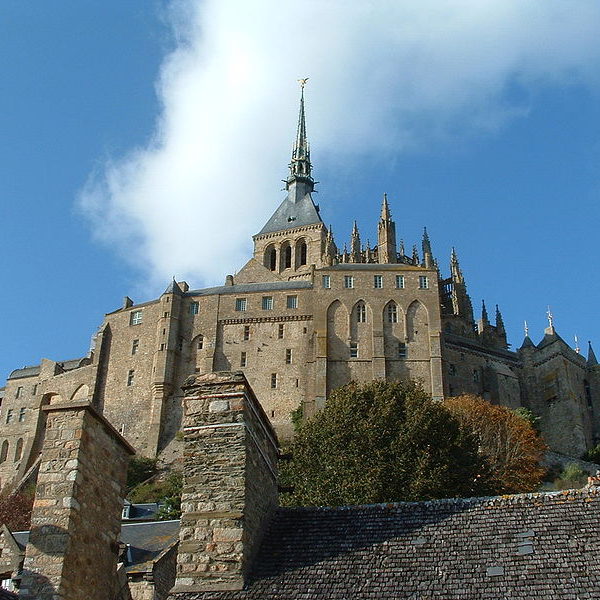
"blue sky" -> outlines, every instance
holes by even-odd
[[[398,3],[382,0],[340,13],[337,0],[306,3],[308,17],[274,1],[243,2],[97,2],[76,0],[46,3],[5,0],[0,8],[0,203],[3,228],[0,376],[43,357],[61,360],[84,355],[104,313],[117,308],[126,294],[141,302],[160,294],[173,274],[197,287],[217,282],[241,267],[251,248],[250,236],[261,228],[279,202],[295,126],[299,77],[308,75],[307,116],[322,214],[342,246],[356,218],[364,240],[374,241],[381,196],[387,192],[399,234],[410,248],[426,225],[445,274],[451,247],[456,246],[476,310],[484,297],[489,309],[500,303],[512,345],[520,346],[524,318],[535,342],[542,337],[547,305],[551,306],[558,332],[571,344],[576,333],[584,349],[588,339],[600,347],[600,326],[596,315],[600,288],[596,267],[600,188],[600,39],[600,8],[585,0],[565,10],[560,2],[515,1]]]

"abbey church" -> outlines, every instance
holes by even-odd
[[[564,342],[550,322],[541,341],[526,336],[518,350],[509,350],[501,312],[497,308],[491,321],[484,305],[480,319],[475,316],[457,253],[452,249],[448,277],[434,254],[426,230],[420,247],[407,252],[396,233],[392,203],[383,195],[376,246],[363,245],[356,223],[348,246],[338,247],[312,198],[314,184],[302,94],[296,136],[286,183],[286,196],[254,238],[254,254],[235,276],[227,275],[222,286],[191,290],[187,283],[173,281],[159,298],[138,304],[126,297],[121,306],[105,315],[89,354],[79,359],[63,361],[42,359],[38,365],[13,370],[1,392],[0,437],[0,488],[23,478],[39,456],[45,424],[44,406],[62,402],[88,400],[140,453],[172,460],[180,454],[183,384],[188,375],[224,371],[243,371],[280,438],[292,436],[292,413],[300,408],[306,417],[323,407],[330,392],[351,380],[418,378],[434,399],[471,392],[512,408],[526,407],[540,417],[540,427],[552,451],[577,457],[600,440],[600,369],[590,345],[587,358]]]

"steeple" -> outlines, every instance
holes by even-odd
[[[489,319],[486,307],[485,302],[486,301],[482,300],[482,305],[481,320],[484,325],[489,325]]]
[[[495,322],[496,329],[497,329],[499,333],[500,331],[504,332],[505,328],[503,321],[503,319],[501,313],[497,304],[496,305]]]
[[[588,349],[587,366],[590,367],[598,365],[598,362],[591,344],[591,341],[588,341]]]
[[[396,236],[395,224],[391,216],[391,212],[388,205],[387,194],[384,193],[382,204],[380,220],[378,224],[378,262],[382,264],[397,263]]]
[[[354,222],[350,244],[350,261],[356,263],[362,262],[361,257],[361,243],[360,236],[356,220]]]
[[[310,147],[307,139],[305,118],[304,95],[304,88],[308,79],[300,79],[301,89],[301,95],[296,138],[293,146],[291,161],[289,165],[290,173],[286,181],[286,189],[288,192],[289,198],[296,202],[302,200],[306,194],[312,192],[314,188],[314,180],[312,177],[312,166],[310,160]]]
[[[430,239],[429,238],[426,227],[424,227],[422,242],[423,261],[423,265],[427,268],[433,267],[433,258]]]

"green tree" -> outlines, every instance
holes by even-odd
[[[293,492],[284,495],[282,502],[289,505],[339,505],[414,500],[475,495],[487,492],[481,484],[484,465],[478,454],[476,441],[440,403],[432,401],[420,386],[412,382],[394,382],[377,381],[361,385],[352,383],[337,390],[330,396],[324,409],[300,426],[290,448],[292,459],[282,465],[282,483],[293,488]]]
[[[600,443],[595,446],[583,454],[582,459],[600,465]]]

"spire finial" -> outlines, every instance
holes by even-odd
[[[579,345],[578,338],[577,334],[574,335],[575,348],[575,352],[578,354],[579,354],[581,349],[580,349]]]
[[[547,313],[546,313],[549,324],[549,327],[552,328],[554,327],[553,322],[553,315],[551,311],[549,304],[547,308]]]
[[[524,331],[525,337],[529,337],[529,329],[527,321],[525,319],[524,324]]]

